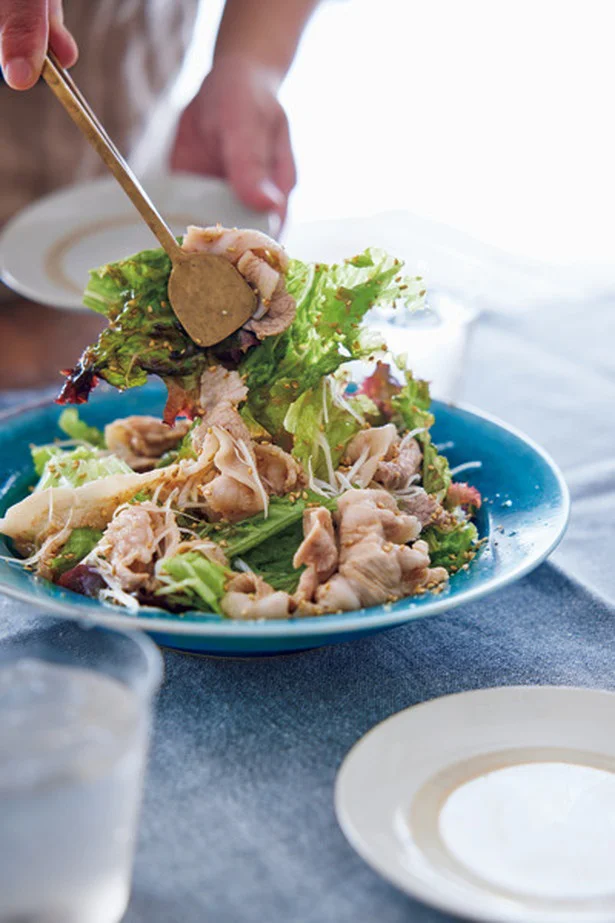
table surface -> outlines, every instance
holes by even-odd
[[[451,919],[404,896],[371,871],[348,846],[335,821],[332,799],[335,775],[349,747],[377,722],[407,706],[447,693],[502,684],[548,683],[614,688],[615,586],[613,567],[615,524],[615,296],[560,299],[532,311],[482,314],[473,336],[462,398],[515,424],[544,446],[564,469],[574,500],[568,535],[553,558],[527,578],[481,602],[355,642],[293,656],[245,661],[202,658],[165,652],[166,679],[159,698],[135,868],[133,896],[124,923],[260,923],[284,919],[293,923],[400,923],[407,920],[435,923]],[[0,633],[10,633],[36,612],[0,596]],[[24,399],[25,394],[3,394],[4,405]]]

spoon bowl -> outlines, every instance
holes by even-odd
[[[173,259],[168,288],[169,299],[175,314],[188,334],[197,345],[206,347],[214,345],[230,335],[248,321],[256,309],[256,295],[233,265],[221,256],[200,252],[186,254]]]
[[[43,78],[104,162],[132,202],[171,260],[172,270],[168,288],[169,302],[176,316],[190,337],[200,346],[211,346],[224,339],[244,324],[256,309],[256,295],[238,270],[221,256],[204,253],[187,253],[182,250],[169,227],[111,139],[68,72],[61,65],[50,50],[46,56],[42,72]]]

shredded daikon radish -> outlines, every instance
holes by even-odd
[[[480,461],[469,461],[450,469],[450,475],[454,476],[466,470],[481,468],[483,463]]]

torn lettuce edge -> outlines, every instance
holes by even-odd
[[[292,437],[292,454],[301,464],[308,476],[332,482],[345,450],[351,439],[367,425],[368,416],[377,412],[375,405],[364,395],[345,395],[347,380],[344,376],[329,375],[323,377],[317,386],[305,392],[289,406],[283,422],[284,428]]]
[[[112,454],[102,454],[100,450],[81,446],[67,451],[55,445],[39,446],[30,447],[36,473],[41,475],[33,490],[37,492],[54,487],[70,487],[75,488],[107,476],[122,474],[134,474],[133,469],[119,456]]]
[[[234,335],[212,350],[199,349],[186,334],[169,307],[167,290],[170,262],[162,250],[148,250],[91,272],[83,303],[108,318],[109,324],[96,343],[86,349],[77,365],[67,372],[67,380],[58,399],[60,403],[84,403],[100,377],[120,390],[144,384],[151,373],[161,377],[170,392],[164,417],[168,423],[181,414],[192,415],[198,406],[201,372],[219,356],[238,356],[231,365],[246,375],[251,394],[248,404],[254,419],[272,433],[279,431],[290,402],[350,358],[362,358],[376,347],[359,327],[366,312],[375,305],[400,304],[414,309],[423,305],[422,282],[402,276],[402,262],[378,250],[369,250],[338,265],[307,264],[291,259],[286,277],[287,289],[297,302],[297,315],[287,330],[250,348],[244,359],[235,347]],[[300,382],[291,398],[287,391],[294,381]]]
[[[365,359],[387,348],[381,338],[361,325],[371,307],[401,304],[405,308],[416,309],[422,307],[425,292],[416,280],[409,280],[402,275],[403,262],[381,251],[373,249],[336,265],[306,264],[291,259],[286,285],[298,304],[294,322],[281,334],[265,341],[246,356],[240,367],[249,389],[248,404],[255,419],[274,435],[283,434],[285,417],[291,404],[306,391],[316,388],[323,377],[334,372],[349,361]]]

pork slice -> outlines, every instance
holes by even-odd
[[[255,444],[254,450],[258,471],[263,482],[271,494],[283,496],[294,490],[304,482],[304,476],[300,464],[288,453],[281,448],[271,444]]]
[[[292,606],[291,598],[286,592],[276,591],[260,577],[253,573],[242,573],[232,578],[228,585],[226,594],[221,601],[221,609],[227,617],[238,620],[259,619],[272,619],[289,618]]]
[[[393,423],[388,425],[363,430],[353,437],[346,448],[345,457],[351,467],[348,476],[352,483],[362,488],[366,488],[373,479],[379,465],[386,457],[397,438],[397,432]]]
[[[177,447],[190,428],[190,423],[186,420],[178,420],[172,427],[153,416],[135,415],[116,420],[105,427],[105,440],[109,450],[123,459],[134,471],[147,471],[155,467],[155,463],[163,454]]]
[[[420,471],[422,463],[422,451],[416,439],[407,440],[403,439],[392,445],[384,459],[378,463],[373,480],[389,490],[400,490],[408,486],[412,480]]]

